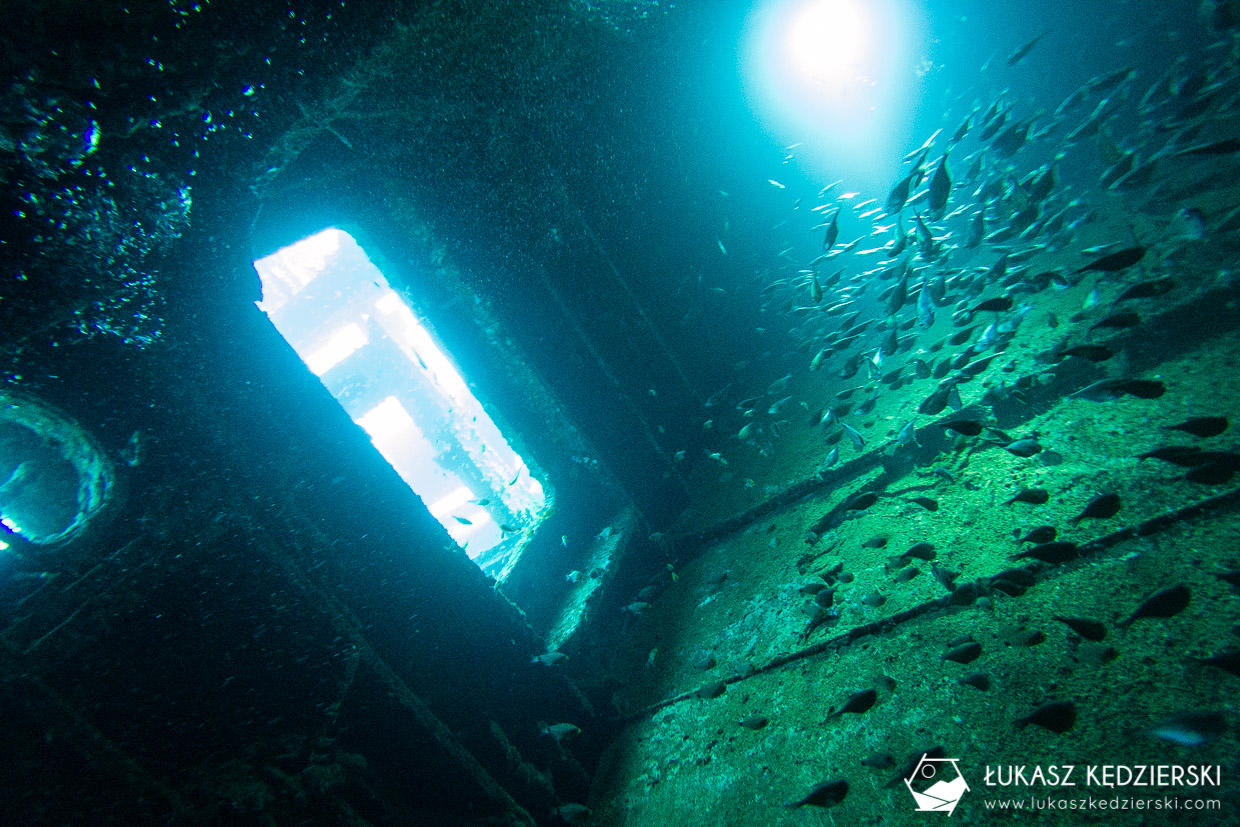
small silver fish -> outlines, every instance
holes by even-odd
[[[565,823],[570,825],[587,824],[592,812],[588,807],[577,803],[568,803],[555,808],[552,813]]]
[[[1227,722],[1222,714],[1215,712],[1187,712],[1175,716],[1149,730],[1148,734],[1153,737],[1186,747],[1199,747],[1214,740],[1227,731]]]
[[[558,743],[568,740],[580,734],[582,729],[571,723],[558,723],[545,726],[540,731],[541,734],[552,738]]]
[[[1194,207],[1187,207],[1178,211],[1171,221],[1169,228],[1171,238],[1179,240],[1202,240],[1206,234],[1206,224],[1205,219],[1201,211]]]
[[[846,423],[841,422],[841,426],[852,441],[856,450],[860,451],[865,446],[865,440],[861,433],[851,426]]]

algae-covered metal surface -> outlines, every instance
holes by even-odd
[[[624,667],[634,678],[616,697],[629,722],[596,778],[597,823],[622,825],[699,822],[722,824],[911,824],[945,816],[921,813],[902,778],[924,752],[954,759],[969,785],[953,816],[968,823],[1009,823],[1017,805],[1069,823],[1181,824],[1197,820],[1196,801],[1218,801],[1218,813],[1234,805],[1235,673],[1237,542],[1240,538],[1234,485],[1204,485],[1183,479],[1185,469],[1141,455],[1170,444],[1210,450],[1227,437],[1197,437],[1162,427],[1208,412],[1235,410],[1237,389],[1232,377],[1240,340],[1231,333],[1185,349],[1147,372],[1169,386],[1165,397],[1097,402],[1061,397],[1021,424],[1020,433],[1036,433],[1045,450],[1028,458],[959,434],[928,452],[915,445],[874,450],[913,454],[877,488],[884,466],[772,512],[702,548],[632,631]],[[1101,767],[1207,766],[1204,785],[1105,785]],[[823,782],[847,781],[847,795],[828,806],[791,807]],[[872,505],[821,519],[868,489],[881,492]],[[1117,494],[1117,512],[1083,517],[1093,499]],[[1046,525],[1057,531],[1043,546],[1019,539]],[[1048,781],[1050,769],[1075,773],[1072,786]],[[1114,799],[1129,812],[1100,810]]]

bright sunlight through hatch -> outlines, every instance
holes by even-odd
[[[469,556],[488,573],[499,573],[517,549],[524,533],[535,526],[546,505],[543,488],[498,430],[454,366],[408,306],[349,234],[331,227],[255,262],[265,297],[257,304],[380,452]]]
[[[782,144],[797,146],[796,161],[811,175],[831,178],[846,175],[853,185],[883,186],[899,169],[898,163],[913,115],[921,76],[929,70],[922,61],[922,40],[925,30],[924,15],[913,0],[762,0],[752,5],[741,50],[741,62],[748,102],[759,119]]]

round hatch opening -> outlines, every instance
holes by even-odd
[[[110,464],[88,435],[77,423],[43,403],[11,392],[0,392],[0,521],[6,534],[13,534],[31,543],[43,546],[63,543],[78,535],[103,508],[111,496],[113,476]]]

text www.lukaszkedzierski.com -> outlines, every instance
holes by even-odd
[[[1086,796],[1066,798],[1043,798],[1033,797],[986,800],[983,805],[990,810],[1057,810],[1062,811],[1083,810],[1221,810],[1221,802],[1217,799],[1165,797],[1149,798],[1112,797],[1108,798]]]

